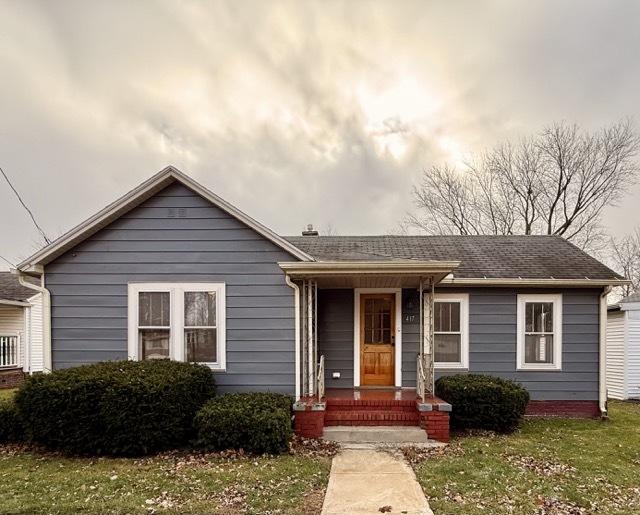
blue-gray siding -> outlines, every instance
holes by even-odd
[[[467,289],[470,298],[469,317],[470,345],[469,372],[490,374],[519,381],[529,390],[533,400],[598,400],[598,384],[599,290],[574,289],[554,290],[520,290],[527,293],[548,293],[552,291],[563,294],[563,356],[562,371],[516,371],[516,336],[517,290],[503,288]],[[419,339],[419,300],[416,290],[403,290],[402,355],[402,386],[415,388],[416,359]],[[319,335],[319,344],[327,363],[339,361],[342,368],[352,366],[347,360],[335,360],[333,354],[338,348],[341,356],[353,356],[353,324],[350,332],[340,331],[340,338],[333,338],[330,344]],[[344,309],[346,317],[353,318],[353,290],[341,290],[339,300],[333,295],[320,298],[320,312],[328,310],[322,303],[334,301],[336,305],[331,311],[333,319],[340,318],[338,309]],[[347,381],[338,383],[332,381],[327,373],[327,386],[352,386]],[[461,371],[438,371],[436,377],[446,374],[457,373]],[[326,323],[319,319],[319,328]],[[445,291],[463,291],[450,289]]]
[[[295,259],[268,240],[187,188],[176,182],[57,259],[46,267],[46,284],[52,294],[52,335],[53,365],[56,369],[97,361],[127,358],[127,282],[143,281],[158,282],[225,282],[227,286],[227,371],[215,374],[222,391],[257,389],[294,393],[294,337],[293,294],[276,262]]]
[[[318,349],[319,355],[325,355],[325,387],[330,388],[353,388],[354,370],[354,348],[354,292],[350,289],[337,289],[335,290],[319,290],[318,299]],[[333,372],[339,372],[341,376],[338,380],[332,377]]]

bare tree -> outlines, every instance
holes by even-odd
[[[627,296],[631,293],[640,291],[640,226],[632,233],[620,238],[611,238],[610,243],[611,252],[609,260],[612,267],[626,278],[630,280],[631,284],[620,287],[619,293],[621,297]]]
[[[635,158],[640,148],[640,141],[628,119],[593,133],[565,123],[554,124],[536,135],[514,144],[508,142],[486,152],[465,165],[465,169],[459,171],[448,165],[435,166],[424,172],[421,183],[415,187],[413,193],[418,212],[409,216],[405,222],[412,227],[434,234],[541,234],[560,235],[582,247],[592,249],[603,240],[600,221],[603,209],[617,203],[637,178],[639,168]]]

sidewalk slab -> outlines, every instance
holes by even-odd
[[[366,449],[345,449],[333,459],[329,482],[321,515],[365,514],[381,514],[380,508],[390,507],[390,514],[425,515],[433,515],[425,496],[411,468],[401,456],[381,451]]]

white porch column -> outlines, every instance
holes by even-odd
[[[423,317],[422,322],[422,332],[423,340],[422,351],[425,357],[426,363],[426,388],[429,394],[434,394],[434,282],[432,277],[424,286],[422,293],[422,313]]]

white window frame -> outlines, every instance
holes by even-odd
[[[128,359],[133,360],[139,360],[138,318],[139,308],[139,292],[170,292],[170,317],[169,358],[176,361],[185,361],[184,328],[184,292],[211,291],[216,291],[216,340],[218,361],[203,363],[213,370],[226,371],[226,283],[128,283]]]
[[[434,327],[434,339],[433,346],[434,368],[439,369],[462,369],[467,370],[469,367],[469,294],[463,293],[436,293],[434,297],[434,310],[436,302],[458,302],[460,305],[460,336],[461,345],[460,354],[461,360],[458,362],[439,362],[435,361],[435,324]],[[448,334],[458,334],[457,332]],[[448,333],[438,333],[441,334],[446,334]]]
[[[562,326],[563,318],[562,311],[563,303],[562,294],[518,294],[517,299],[517,351],[516,355],[517,365],[517,370],[548,371],[562,370],[562,334],[563,330]],[[525,335],[526,325],[525,320],[527,303],[553,303],[553,363],[525,363]]]

